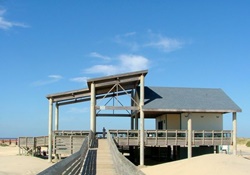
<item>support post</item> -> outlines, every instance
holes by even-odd
[[[53,101],[51,97],[49,100],[49,114],[48,129],[48,138],[49,136],[48,141],[48,162],[52,162],[52,141],[53,137],[52,133],[53,129]]]
[[[96,108],[95,110],[96,100],[95,85],[93,81],[91,84],[91,100],[90,115],[90,129],[93,133],[95,136],[96,130]]]
[[[192,119],[190,114],[188,114],[188,123],[187,121],[188,127],[188,158],[189,160],[192,156]]]
[[[134,90],[132,90],[131,95],[131,106],[134,106],[135,105],[133,100],[134,98]],[[131,116],[131,130],[134,130],[135,126],[134,125],[134,118],[135,117]],[[135,111],[131,110],[131,114]]]
[[[131,130],[134,130],[134,118],[135,117],[131,116]]]
[[[138,114],[135,114],[135,130],[138,130]]]
[[[56,102],[55,109],[55,126],[54,130],[57,131],[59,130],[59,106]],[[60,156],[57,154],[55,156],[56,162],[58,162]]]
[[[57,103],[55,106],[55,130],[58,131],[59,129],[59,106]]]
[[[144,103],[144,75],[141,75],[140,80],[140,166],[144,166],[144,113],[143,109]]]
[[[233,155],[237,155],[237,116],[236,112],[233,112]]]

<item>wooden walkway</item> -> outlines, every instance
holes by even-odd
[[[86,159],[85,164],[83,168],[82,175],[116,175],[115,168],[110,150],[107,139],[98,139],[96,144],[95,142],[94,145],[89,151]]]
[[[115,169],[112,157],[108,143],[108,140],[106,139],[99,139],[98,141],[97,158],[97,169],[96,174],[99,175],[116,175]]]

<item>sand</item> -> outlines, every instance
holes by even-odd
[[[239,146],[238,148],[238,152],[240,152],[240,150],[245,153],[244,154],[244,158],[243,156],[236,156],[225,154],[211,154],[190,158],[192,159],[186,159],[178,161],[171,162],[153,166],[147,166],[140,169],[147,175],[160,175],[165,174],[176,175],[180,175],[184,174],[189,175],[225,175],[249,175],[250,173],[250,148],[248,148],[244,146]]]
[[[53,165],[54,164],[50,163],[45,159],[29,156],[22,156],[18,155],[19,151],[18,147],[16,146],[11,146],[1,147],[0,145],[0,175],[34,175]]]
[[[238,148],[238,156],[229,155],[225,154],[211,154],[173,162],[152,166],[147,166],[140,169],[147,175],[160,175],[164,174],[177,175],[183,175],[181,174],[190,175],[228,175],[250,175],[250,148],[240,145]],[[18,155],[19,151],[17,146],[0,147],[0,175],[32,175],[36,174],[49,167],[54,164],[48,162],[46,159],[29,156],[22,156]]]

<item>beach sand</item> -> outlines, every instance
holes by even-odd
[[[38,157],[28,156],[18,155],[19,151],[19,150],[18,146],[6,146],[4,147],[0,146],[0,175],[34,175],[53,165],[53,164],[48,162],[48,160],[39,158]]]
[[[147,175],[160,175],[164,174],[177,175],[183,175],[181,174],[190,175],[228,175],[236,175],[234,174],[243,175],[250,175],[250,148],[240,145],[238,147],[238,153],[243,153],[239,156],[236,156],[224,154],[210,154],[202,156],[194,157],[194,158],[177,161],[151,166],[142,167],[141,170]],[[35,157],[29,156],[18,155],[19,151],[18,146],[11,146],[1,147],[0,145],[0,175],[32,175],[36,174],[53,165],[53,163],[49,163],[47,159],[43,159]]]
[[[192,159],[185,159],[178,161],[160,164],[159,165],[142,167],[141,170],[147,175],[160,175],[164,174],[177,175],[183,175],[181,174],[190,175],[227,175],[250,175],[250,148],[240,145],[238,148],[238,152],[243,151],[241,152],[245,154],[242,156],[236,156],[225,154],[209,154],[201,156],[190,158]]]

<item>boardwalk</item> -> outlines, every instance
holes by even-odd
[[[111,154],[108,143],[107,139],[99,139],[97,144],[96,144],[95,148],[90,148],[89,152],[88,153],[85,165],[83,168],[82,175],[116,175],[115,169]]]
[[[108,140],[106,139],[102,139],[98,140],[97,160],[97,175],[115,175],[115,169],[111,154],[108,143]]]

